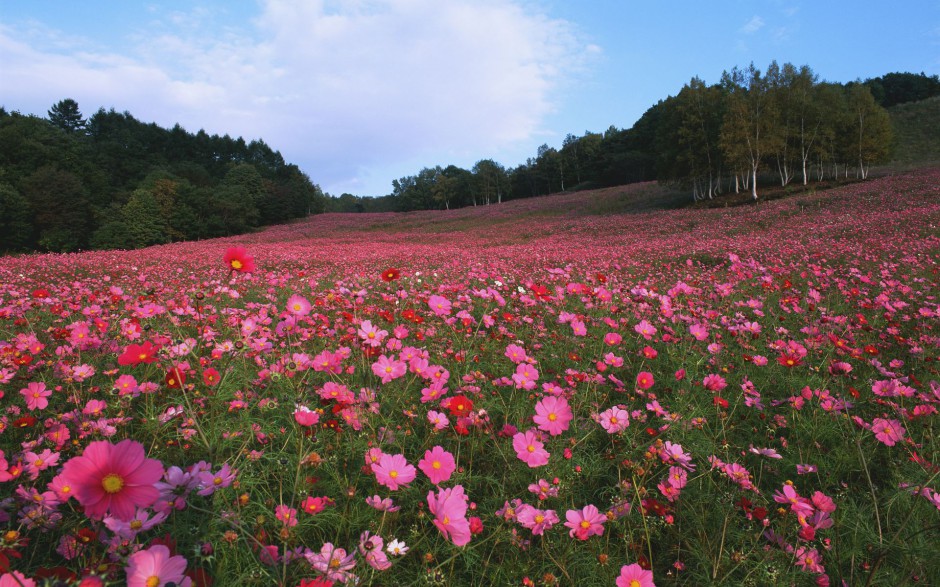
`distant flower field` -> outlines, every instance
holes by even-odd
[[[445,212],[320,216],[241,237],[122,251],[0,258],[0,585],[358,585],[861,585],[940,584],[940,371],[940,171],[926,170],[755,206],[606,215],[600,212],[644,186],[558,196]]]

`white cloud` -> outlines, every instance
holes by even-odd
[[[744,26],[741,27],[740,32],[747,34],[754,34],[764,26],[765,22],[763,18],[755,14]]]
[[[213,27],[205,11],[190,14],[150,12],[126,50],[107,52],[91,40],[71,39],[64,48],[61,35],[49,30],[45,36],[8,27],[0,27],[0,58],[4,59],[3,99],[7,108],[40,113],[64,96],[76,99],[87,114],[100,105],[129,111],[139,119],[169,126],[179,121],[186,129],[262,138],[329,190],[363,189],[380,194],[390,191],[391,176],[380,181],[373,172],[399,162],[426,160],[426,165],[447,164],[463,156],[485,157],[538,135],[544,118],[555,109],[555,91],[562,81],[600,48],[581,45],[569,23],[531,12],[531,4],[508,0],[351,0],[317,1],[265,0],[258,18],[237,27]]]

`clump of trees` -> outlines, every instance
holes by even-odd
[[[842,84],[821,82],[809,67],[772,62],[764,73],[752,65],[725,72],[718,83],[709,85],[696,76],[677,93],[651,106],[629,130],[612,127],[601,133],[587,131],[583,136],[568,135],[559,149],[542,144],[534,157],[511,169],[487,158],[467,170],[455,166],[424,168],[418,174],[394,180],[392,193],[382,198],[358,198],[348,193],[327,202],[328,211],[403,211],[480,205],[559,192],[655,180],[687,188],[695,199],[713,198],[723,193],[749,191],[756,200],[759,182],[777,180],[782,186],[850,175],[866,178],[871,165],[886,161],[892,144],[892,128],[885,107],[940,95],[940,80],[935,76],[895,73],[861,82]]]
[[[188,132],[178,125],[168,129],[136,120],[130,113],[101,109],[85,120],[75,100],[65,99],[52,106],[45,118],[0,110],[0,251],[40,250],[62,252],[94,248],[137,248],[156,244],[230,235],[322,211],[325,199],[321,190],[295,165],[286,163],[281,155],[262,141]]]

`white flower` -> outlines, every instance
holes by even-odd
[[[386,548],[387,552],[392,555],[397,556],[402,556],[408,552],[409,548],[405,543],[393,538]]]

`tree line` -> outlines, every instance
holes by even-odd
[[[86,120],[74,99],[65,99],[52,106],[46,118],[0,109],[0,252],[37,250],[65,252],[87,249],[135,248],[181,240],[192,240],[242,233],[263,225],[280,223],[322,211],[325,199],[321,190],[296,165],[290,164],[264,141],[188,132],[178,124],[170,129],[137,120],[129,113],[101,108]]]
[[[758,184],[775,181],[785,186],[794,181],[804,184],[851,174],[866,178],[871,165],[884,162],[890,154],[892,131],[886,107],[940,95],[940,78],[923,74],[893,73],[864,81],[844,84],[821,82],[809,66],[771,63],[764,73],[752,66],[725,72],[718,83],[708,85],[696,76],[676,94],[654,104],[630,129],[609,128],[602,133],[568,134],[559,149],[543,144],[527,162],[508,169],[491,159],[483,159],[468,170],[454,165],[424,168],[416,174],[392,181],[393,192],[381,198],[363,198],[348,194],[327,198],[328,211],[402,211],[451,208],[487,204],[554,193],[656,180],[688,189],[694,199],[712,198],[727,192],[749,191],[755,200],[758,196]]]

